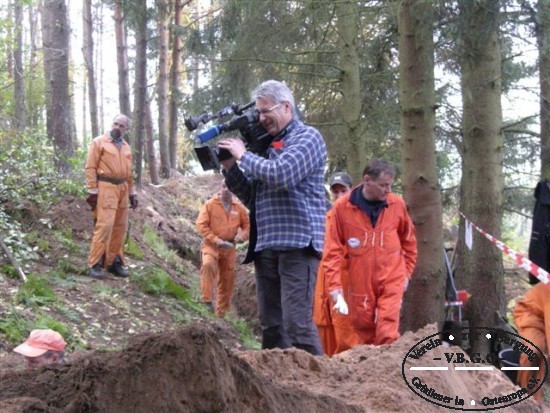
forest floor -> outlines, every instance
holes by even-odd
[[[259,332],[252,267],[239,265],[232,314],[220,321],[195,301],[199,298],[200,239],[193,226],[200,207],[219,187],[220,176],[189,177],[177,174],[159,187],[145,183],[139,197],[140,207],[130,213],[130,243],[128,259],[131,275],[127,280],[109,276],[100,282],[86,276],[85,261],[92,231],[92,219],[84,199],[65,198],[51,208],[46,216],[39,216],[29,208],[24,224],[36,232],[43,245],[49,246],[27,271],[43,276],[57,297],[48,301],[21,300],[18,294],[21,284],[19,279],[0,272],[0,412],[324,412],[429,412],[446,410],[414,394],[402,376],[403,359],[416,343],[437,331],[434,325],[404,335],[396,343],[386,346],[360,346],[333,357],[314,357],[300,350],[258,350],[258,341],[243,342],[242,319],[246,320],[255,334]],[[15,344],[4,333],[13,323],[54,319],[66,325],[68,346],[65,364],[33,371],[25,370],[22,357],[11,352]],[[461,395],[480,402],[484,396],[511,394],[518,390],[499,369],[491,371],[474,371],[459,375],[434,372],[430,383],[445,395]],[[162,269],[175,284],[191,291],[192,300],[144,288],[143,278],[155,276]],[[521,270],[509,269],[506,279],[507,298],[511,300],[527,291],[526,275]],[[547,411],[547,405],[536,405],[531,398],[509,407],[506,411],[528,412]],[[459,347],[436,350],[459,352]],[[429,365],[437,365],[433,360],[423,360]]]

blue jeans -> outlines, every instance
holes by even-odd
[[[319,259],[313,255],[310,248],[303,248],[283,251],[267,249],[256,254],[255,261],[257,299],[262,330],[262,348],[286,348],[293,346],[307,351],[315,355],[323,355],[317,329],[312,317],[314,289]]]

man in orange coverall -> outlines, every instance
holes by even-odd
[[[230,307],[234,285],[236,256],[235,243],[243,242],[248,239],[250,226],[247,209],[231,194],[223,179],[220,192],[205,203],[202,208],[197,219],[196,227],[204,239],[202,245],[201,289],[202,301],[213,311],[212,303],[214,286],[214,282],[217,276],[217,300],[215,308],[216,317],[223,318]]]
[[[326,355],[330,356],[348,349],[358,343],[352,342],[355,337],[348,317],[343,316],[333,310],[327,287],[326,278],[322,269],[322,264],[323,260],[321,260],[317,276],[314,299],[313,310],[313,317],[314,321],[317,326],[323,350]],[[351,191],[352,185],[352,179],[350,175],[345,172],[337,172],[330,177],[328,182],[330,191],[334,202]],[[343,266],[341,276],[343,287],[344,298],[347,299],[347,288],[348,280],[347,269]],[[328,235],[331,219],[331,210],[326,215],[326,232]]]
[[[402,198],[391,193],[391,187],[396,174],[395,168],[389,162],[379,159],[373,159],[368,163],[363,172],[362,184],[338,200],[332,207],[332,221],[325,240],[323,268],[327,281],[329,293],[334,303],[334,309],[340,314],[348,317],[360,344],[389,344],[399,338],[399,318],[402,298],[416,264],[417,252],[415,229]],[[346,267],[349,275],[348,298],[349,308],[345,298],[342,276],[342,267]]]
[[[520,336],[530,341],[542,351],[547,357],[550,346],[550,285],[542,283],[538,283],[533,287],[516,303],[513,314],[514,322]],[[528,359],[529,356],[521,351],[520,361],[520,365],[524,367],[540,367],[538,371],[529,370],[519,371],[517,380],[520,387],[527,388],[530,378],[536,378],[538,381],[534,388],[537,388],[545,376],[544,361],[542,358],[533,364]],[[534,396],[535,400],[540,401],[542,396],[542,388]],[[532,346],[528,343],[525,343],[531,350]]]
[[[138,205],[137,197],[133,186],[132,165],[132,152],[130,146],[123,138],[128,129],[129,121],[127,115],[119,114],[113,120],[112,130],[101,136],[94,138],[89,147],[85,170],[88,195],[86,201],[92,208],[96,219],[90,252],[88,258],[89,276],[96,279],[102,279],[104,266],[111,273],[118,277],[128,277],[128,272],[124,267],[123,244],[128,225],[128,207],[135,209]]]

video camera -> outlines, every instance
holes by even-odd
[[[197,135],[196,139],[200,145],[194,147],[195,152],[203,170],[219,169],[221,161],[228,159],[232,156],[227,150],[214,146],[205,145],[205,143],[217,137],[223,133],[235,130],[239,131],[245,143],[247,150],[262,156],[266,156],[266,152],[273,139],[259,122],[259,113],[257,109],[247,110],[256,104],[254,101],[242,105],[232,104],[224,108],[215,114],[211,115],[205,113],[185,119],[185,126],[191,132],[197,129],[200,123],[207,123],[211,120],[221,118],[231,114],[235,115],[230,120],[216,125]]]

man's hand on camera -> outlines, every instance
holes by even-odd
[[[218,143],[218,147],[224,149],[228,150],[233,156],[236,160],[240,160],[245,152],[246,152],[246,148],[244,143],[241,139],[237,138],[230,138],[222,140]]]

